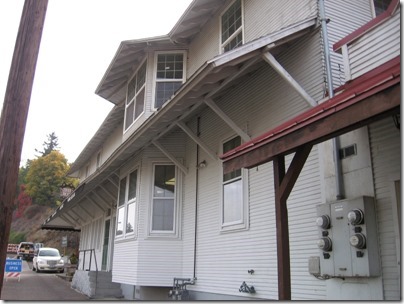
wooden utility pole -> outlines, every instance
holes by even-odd
[[[25,0],[14,50],[5,96],[0,122],[0,299],[4,278],[4,272],[9,234],[11,225],[13,208],[16,192],[18,175],[24,136],[28,112],[36,65],[48,1],[49,0]]]

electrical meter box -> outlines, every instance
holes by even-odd
[[[342,200],[317,206],[317,217],[316,222],[319,233],[319,238],[317,244],[320,251],[320,272],[323,277],[372,277],[380,275],[380,264],[375,206],[373,197],[362,196],[357,198]]]

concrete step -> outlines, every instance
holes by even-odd
[[[96,288],[95,292],[94,293],[94,298],[106,298],[104,297],[113,298],[122,298],[123,296],[122,292],[120,288]]]

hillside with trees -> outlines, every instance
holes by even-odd
[[[75,252],[78,246],[79,234],[75,232],[48,230],[41,230],[42,223],[53,213],[55,208],[60,205],[64,198],[61,187],[67,185],[73,189],[78,185],[78,180],[67,176],[70,166],[66,158],[58,149],[58,138],[54,132],[49,134],[47,140],[43,144],[43,151],[34,150],[40,154],[35,159],[27,161],[25,165],[19,169],[18,186],[9,240],[9,243],[18,243],[22,241],[27,241],[43,243],[47,246],[54,247],[59,249],[67,254]],[[68,246],[65,251],[61,249],[61,240],[62,236],[68,236]]]

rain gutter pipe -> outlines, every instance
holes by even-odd
[[[198,224],[197,226],[198,214],[198,210],[199,190],[199,169],[200,171],[199,164],[199,146],[197,143],[196,148],[196,163],[195,192],[195,223],[194,230],[194,257],[193,274],[193,278],[195,281],[196,277],[196,261],[197,241],[197,232]],[[197,119],[197,135],[199,138],[200,134],[200,116],[198,116]]]
[[[324,0],[319,0],[319,13],[321,24],[322,33],[324,46],[324,50],[326,69],[327,82],[328,86],[329,97],[332,98],[334,97],[333,85],[331,64],[329,43],[328,39],[327,26],[327,21],[325,11],[325,7]],[[333,144],[334,166],[335,173],[336,191],[336,196],[337,200],[341,200],[345,197],[342,171],[342,167],[341,160],[339,156],[340,142],[339,137],[334,137],[332,140]]]

